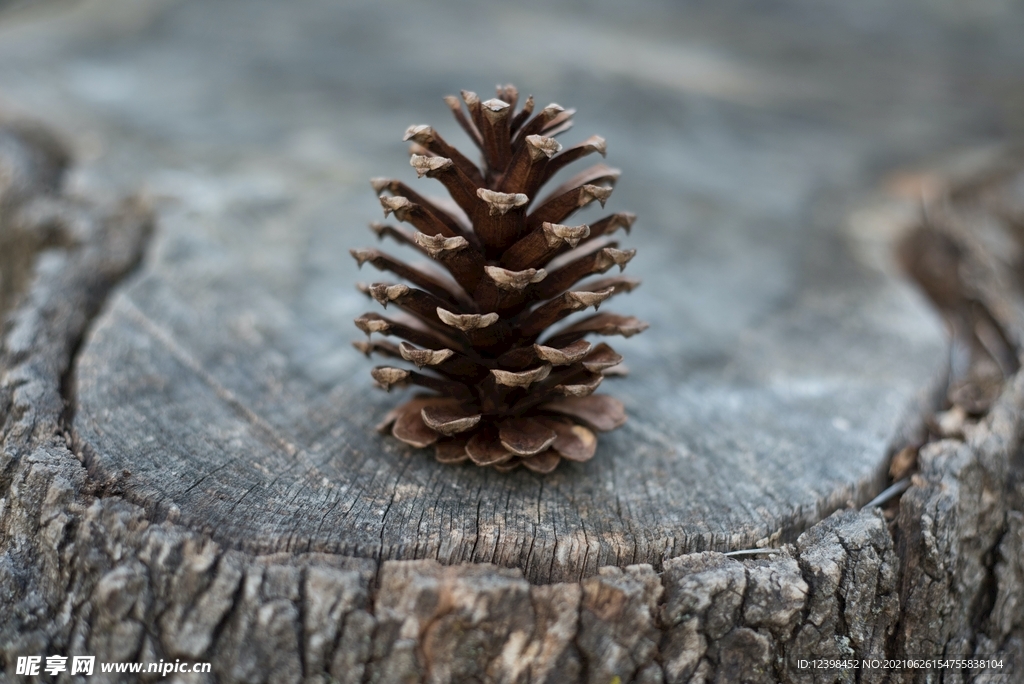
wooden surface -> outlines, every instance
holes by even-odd
[[[943,376],[944,348],[936,315],[918,293],[894,277],[889,247],[941,175],[887,175],[888,201],[864,210],[862,199],[896,165],[1014,131],[1023,119],[1013,89],[1019,17],[954,11],[785,7],[772,15],[655,7],[581,18],[567,7],[471,13],[443,5],[414,24],[394,23],[393,6],[221,5],[109,2],[65,12],[0,14],[0,104],[47,120],[62,130],[78,156],[61,193],[26,160],[35,155],[61,166],[50,145],[15,132],[1,159],[0,236],[18,241],[22,270],[0,360],[0,592],[8,609],[0,619],[0,679],[20,654],[91,653],[107,660],[210,659],[218,681],[715,681],[811,681],[794,663],[804,657],[1020,654],[1024,646],[1020,454],[1021,379],[1013,375],[984,416],[934,416],[918,401]],[[408,123],[446,121],[436,96],[465,85],[482,90],[498,76],[581,109],[579,136],[602,132],[625,176],[611,204],[642,215],[630,242],[646,285],[627,300],[654,327],[622,348],[634,374],[614,389],[626,399],[634,427],[616,433],[592,462],[545,479],[446,468],[364,432],[393,400],[371,394],[364,361],[347,349],[351,319],[367,305],[352,293],[347,248],[369,239],[361,225],[378,216],[364,176],[407,172],[398,136]],[[966,201],[961,218],[944,226],[965,264],[945,274],[970,305],[983,308],[1018,356],[1023,333],[1011,220]],[[891,525],[876,511],[826,513],[867,498],[883,484],[889,454],[917,419],[938,430]],[[538,53],[512,49],[546,11],[579,27],[567,47],[530,38]],[[110,198],[141,186],[154,208],[156,231],[147,243],[147,212]],[[782,547],[768,558],[685,552],[761,543]],[[450,40],[409,42],[427,32]]]
[[[887,456],[911,440],[928,394],[943,377],[946,355],[940,326],[915,293],[895,277],[888,263],[858,260],[856,237],[843,234],[842,199],[854,193],[880,143],[826,121],[815,127],[779,116],[791,95],[784,84],[769,91],[740,62],[725,59],[716,68],[735,71],[735,92],[719,95],[623,80],[574,79],[570,56],[553,62],[539,79],[526,63],[498,69],[541,98],[580,108],[577,139],[598,132],[609,140],[609,161],[625,171],[609,209],[637,211],[635,269],[646,283],[620,306],[651,324],[651,332],[622,344],[632,376],[607,388],[626,402],[630,423],[603,440],[592,464],[565,464],[549,477],[446,467],[371,430],[398,398],[374,391],[365,361],[351,351],[352,319],[368,306],[351,285],[360,278],[346,251],[372,241],[364,224],[381,217],[365,178],[390,172],[410,177],[400,136],[406,125],[427,121],[446,131],[454,127],[440,98],[458,87],[488,88],[481,64],[454,79],[399,48],[374,68],[403,78],[361,82],[362,69],[329,68],[379,56],[366,40],[335,40],[324,25],[299,42],[288,35],[270,57],[260,36],[277,34],[280,25],[269,7],[248,12],[253,41],[231,42],[234,14],[174,3],[137,20],[126,32],[117,57],[86,68],[77,101],[95,95],[94,77],[126,93],[110,95],[132,123],[120,142],[102,141],[132,161],[157,199],[159,229],[145,266],[97,323],[78,356],[76,428],[95,478],[109,480],[158,519],[170,519],[250,552],[318,551],[374,558],[437,558],[443,562],[486,561],[523,569],[533,581],[580,579],[603,565],[654,563],[691,551],[743,548],[794,537],[836,507],[869,500],[883,486]],[[343,22],[346,15],[310,5],[292,19],[296,31],[316,20]],[[77,24],[81,51],[110,40]],[[194,72],[166,55],[187,54],[210,67]],[[616,37],[639,50],[645,39],[622,30]],[[157,150],[145,137],[149,126],[163,138]],[[682,66],[696,57],[672,54]]]
[[[806,670],[801,659],[912,658],[926,654],[997,659],[1000,666],[979,670],[862,670],[859,681],[1014,681],[1024,658],[1024,631],[1019,608],[1024,601],[1024,479],[1020,460],[1024,390],[1019,373],[1003,385],[986,415],[967,419],[950,411],[929,418],[938,432],[907,467],[918,469],[905,496],[879,509],[840,511],[810,528],[793,544],[754,555],[690,554],[667,560],[660,575],[650,566],[606,567],[579,583],[529,584],[520,570],[485,564],[440,565],[435,561],[375,561],[313,552],[250,556],[172,522],[155,523],[144,509],[125,500],[117,480],[97,481],[83,465],[87,455],[71,434],[75,391],[69,373],[79,340],[119,281],[128,275],[146,241],[147,214],[135,204],[106,208],[47,191],[24,158],[2,158],[34,190],[4,208],[0,228],[38,236],[56,229],[63,241],[40,253],[26,294],[10,319],[0,359],[0,593],[7,607],[0,618],[0,678],[7,680],[17,658],[29,654],[93,655],[100,661],[210,661],[215,667],[201,682],[551,682],[850,681],[849,672]],[[947,267],[944,283],[974,310],[987,310],[1018,356],[1024,325],[1024,304],[1012,275],[1021,262],[1012,227],[997,203],[971,203],[922,232],[924,246],[952,245],[956,260],[929,260]],[[901,215],[914,204],[886,201],[870,213]],[[1012,198],[1013,185],[1000,184],[996,198]],[[15,134],[24,150],[36,145]]]

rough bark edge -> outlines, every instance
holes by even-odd
[[[607,568],[578,584],[530,585],[518,571],[487,565],[442,566],[432,561],[388,561],[379,570],[369,561],[318,555],[256,557],[222,547],[170,523],[151,525],[140,508],[120,499],[115,483],[89,482],[68,433],[65,404],[75,349],[107,296],[140,258],[149,219],[136,205],[105,210],[71,202],[39,186],[38,192],[5,209],[6,216],[49,203],[71,228],[68,245],[39,255],[34,280],[5,334],[0,360],[0,603],[9,608],[0,614],[0,679],[11,679],[17,655],[90,654],[101,660],[210,660],[215,676],[194,681],[287,682],[497,681],[501,682],[882,681],[958,681],[976,678],[969,672],[814,671],[797,667],[799,658],[1020,653],[1024,644],[1024,572],[1020,551],[1024,535],[1024,516],[1003,487],[1020,447],[1024,378],[1015,377],[990,413],[963,441],[940,441],[922,450],[921,469],[900,508],[897,547],[878,512],[839,511],[772,556],[732,558],[716,553],[692,554],[667,561],[660,576],[647,566]],[[976,679],[1011,682],[1006,669]]]

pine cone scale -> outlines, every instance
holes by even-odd
[[[499,440],[505,449],[521,457],[533,456],[545,451],[553,444],[557,437],[557,433],[543,425],[540,421],[527,418],[517,418],[499,422]]]
[[[583,463],[593,457],[597,446],[597,439],[593,432],[585,427],[560,420],[544,417],[537,419],[556,433],[556,439],[552,445],[553,449],[566,459]]]
[[[561,459],[559,455],[553,450],[548,450],[535,456],[521,459],[522,466],[539,474],[547,474],[554,471]]]
[[[407,141],[412,141],[420,145],[427,151],[438,157],[450,159],[474,186],[480,187],[484,185],[483,177],[476,165],[455,148],[449,144],[429,126],[420,125],[409,127],[403,139]]]
[[[498,437],[497,430],[493,426],[482,429],[469,439],[465,447],[468,457],[476,464],[480,466],[490,466],[505,463],[514,458],[515,454],[504,447]]]

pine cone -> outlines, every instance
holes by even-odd
[[[396,179],[373,179],[386,218],[390,214],[417,229],[373,223],[376,234],[415,248],[445,269],[450,278],[432,265],[412,266],[375,249],[351,250],[356,260],[393,273],[410,284],[377,283],[359,288],[386,308],[392,302],[405,313],[390,319],[370,312],[354,321],[368,336],[375,332],[405,340],[397,344],[378,339],[353,344],[362,351],[412,362],[420,371],[387,366],[374,367],[371,375],[380,387],[415,385],[427,389],[389,413],[378,428],[415,447],[434,446],[437,460],[444,463],[472,462],[507,472],[521,465],[540,473],[552,472],[561,458],[586,462],[596,451],[595,431],[609,431],[627,420],[620,400],[594,392],[606,375],[622,374],[621,357],[606,343],[594,345],[584,339],[588,334],[633,336],[648,326],[635,318],[600,312],[572,323],[538,341],[548,328],[569,316],[636,287],[640,282],[620,275],[577,284],[618,265],[621,272],[636,250],[622,250],[608,236],[621,227],[628,231],[636,217],[629,213],[613,214],[590,225],[564,226],[571,214],[597,200],[603,207],[620,172],[599,163],[564,182],[539,202],[533,202],[543,184],[569,164],[595,151],[605,155],[605,140],[596,136],[565,150],[553,137],[571,128],[573,112],[553,103],[531,117],[535,105],[531,95],[517,113],[518,90],[511,85],[498,88],[497,98],[482,102],[473,92],[463,91],[468,117],[456,97],[445,98],[460,125],[482,151],[484,164],[480,169],[427,125],[411,126],[406,133],[416,174],[441,181],[452,199],[428,199]]]

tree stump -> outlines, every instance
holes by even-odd
[[[610,139],[610,160],[627,172],[611,202],[641,215],[631,241],[644,284],[627,305],[652,328],[621,346],[632,374],[609,389],[625,401],[631,422],[605,438],[591,463],[562,465],[551,476],[446,466],[371,429],[397,399],[372,389],[366,361],[348,347],[354,317],[368,305],[351,287],[358,275],[346,252],[370,239],[359,226],[377,217],[360,177],[397,170],[403,151],[390,143],[409,123],[446,114],[429,103],[458,84],[420,64],[415,99],[344,70],[342,91],[362,98],[329,97],[330,65],[365,57],[366,43],[330,40],[353,14],[310,5],[283,24],[269,6],[251,10],[244,49],[217,60],[238,15],[192,2],[131,9],[115,1],[5,32],[0,90],[50,115],[88,159],[67,173],[64,146],[40,128],[10,123],[0,129],[0,304],[9,316],[0,359],[0,594],[12,609],[0,620],[1,677],[24,655],[96,655],[100,661],[209,660],[217,681],[485,681],[522,682],[853,681],[853,672],[803,669],[800,660],[951,655],[1004,657],[1006,669],[971,672],[862,670],[861,681],[1006,677],[1024,645],[1024,525],[1019,456],[1024,389],[1017,361],[1024,337],[1016,237],[1024,214],[1019,164],[972,166],[965,182],[941,174],[892,176],[889,199],[844,218],[876,180],[869,172],[889,129],[858,135],[778,118],[788,91],[727,60],[710,66],[719,86],[659,81],[639,96],[628,83],[573,82],[574,57],[561,55],[542,85],[601,107],[580,119]],[[857,510],[891,481],[915,472],[897,508]],[[916,204],[897,197],[908,188],[948,197],[917,230]],[[33,78],[66,67],[68,89],[41,93]],[[937,309],[899,275],[893,254],[902,239],[904,264]],[[916,145],[966,130],[940,119]],[[405,52],[374,68],[393,76],[414,62]],[[147,201],[114,202],[110,196],[142,184]],[[954,331],[953,365],[936,309]],[[464,74],[472,80],[495,65],[489,56]],[[207,66],[202,73],[181,70],[185,54]],[[721,120],[737,136],[714,142]],[[907,97],[905,106],[918,112],[932,102]],[[301,112],[287,106],[290,96],[312,104]],[[674,129],[684,113],[694,133]],[[668,53],[680,67],[693,55]],[[643,97],[642,112],[621,103]]]

